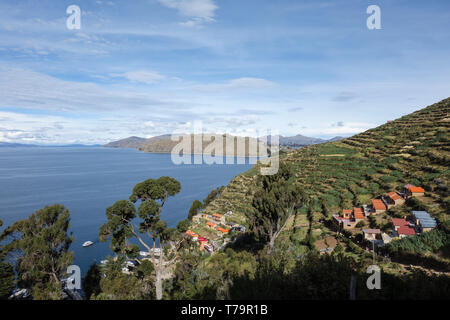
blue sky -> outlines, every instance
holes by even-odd
[[[181,0],[89,1],[1,0],[0,8],[0,141],[49,144],[70,143],[101,143],[134,135],[149,137],[182,129],[188,131],[194,121],[202,121],[204,130],[210,132],[226,132],[252,135],[252,129],[273,129],[284,135],[298,134],[326,138],[339,135],[348,136],[374,127],[450,96],[450,2],[445,0],[416,1],[346,0]],[[81,8],[81,30],[69,30],[66,26],[66,7],[74,4]],[[381,30],[370,30],[366,27],[367,7],[373,3],[381,8]]]

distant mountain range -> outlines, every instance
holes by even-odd
[[[310,137],[304,136],[299,134],[299,135],[287,137],[282,136],[278,136],[279,144],[284,147],[294,148],[298,148],[313,144],[318,144],[328,142],[337,141],[345,138],[338,136],[328,140],[324,139]],[[259,138],[260,141],[265,141],[267,138],[267,144],[270,145],[272,140],[274,136],[268,136],[266,137]]]
[[[167,134],[147,139],[134,136],[105,144],[104,147],[115,148],[131,148],[146,152],[155,153],[170,153],[172,150],[179,142],[171,140],[171,135]],[[284,149],[298,148],[313,144],[317,144],[345,139],[342,137],[337,137],[327,140],[316,138],[308,137],[301,135],[295,135],[297,136],[288,137],[278,136],[280,145]],[[248,142],[254,140],[254,142],[262,146],[264,143],[270,146],[272,140],[274,136],[269,136],[256,139],[246,137],[246,156],[248,156]],[[194,150],[192,149],[190,153],[201,153],[201,150]],[[203,145],[203,149],[210,143],[204,142]],[[191,135],[192,140],[194,135]]]

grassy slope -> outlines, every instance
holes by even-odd
[[[299,210],[286,229],[282,239],[289,239],[296,243],[301,243],[310,228],[316,241],[325,239],[335,234],[326,227],[324,221],[329,220],[331,215],[343,209],[370,203],[370,199],[378,197],[388,191],[397,190],[405,184],[410,183],[423,186],[426,190],[426,196],[417,205],[426,210],[438,220],[443,228],[449,231],[448,205],[450,201],[449,193],[442,186],[449,186],[450,170],[450,146],[449,139],[450,117],[450,98],[376,128],[341,141],[309,146],[283,155],[281,160],[291,164],[296,171],[296,185],[313,200],[313,216],[308,220],[306,216],[306,207]],[[220,196],[207,207],[205,211],[223,213],[232,209],[236,214],[235,220],[245,221],[247,216],[252,214],[252,195],[257,187],[257,177],[258,169],[256,165],[252,170],[236,177],[225,189]],[[413,207],[403,206],[390,213],[400,216],[407,216]],[[390,221],[387,216],[378,218],[377,226],[382,227]]]

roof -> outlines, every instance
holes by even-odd
[[[417,218],[431,218],[431,217],[428,212],[424,211],[412,211],[412,214]]]
[[[419,187],[411,186],[413,187],[406,188],[412,193],[423,193],[426,191],[423,188]]]
[[[386,207],[384,203],[379,199],[372,199],[372,206],[373,206],[375,210],[386,210]]]
[[[384,242],[391,241],[392,239],[388,234],[384,233],[382,233],[382,239]]]
[[[351,214],[352,212],[352,210],[346,209],[344,209],[343,212],[343,214]]]
[[[213,214],[214,217],[222,218],[223,216],[224,215],[217,214]]]
[[[365,217],[362,209],[360,208],[354,208],[354,218],[357,219],[364,219]]]
[[[405,235],[415,235],[416,233],[414,229],[408,226],[401,226],[397,231],[400,236],[400,234]]]
[[[394,225],[395,226],[409,226],[409,222],[405,219],[396,218],[392,218],[392,222]]]
[[[363,233],[374,234],[379,234],[381,233],[380,229],[363,229],[363,231],[362,229]]]
[[[403,198],[398,194],[395,192],[390,192],[386,194],[391,198],[391,199],[395,201],[395,200],[399,200]]]
[[[436,221],[433,219],[429,219],[431,220],[420,220],[420,225],[425,228],[435,228],[437,225]]]

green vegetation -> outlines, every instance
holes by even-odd
[[[142,260],[138,258],[140,249],[138,245],[132,244],[127,240],[134,237],[139,243],[145,247],[151,255],[153,264],[156,272],[155,283],[157,299],[162,299],[162,274],[165,268],[164,263],[168,263],[164,259],[164,252],[162,249],[157,264],[155,254],[156,241],[159,241],[161,248],[164,248],[170,259],[176,248],[171,242],[174,238],[175,229],[168,228],[166,222],[160,219],[161,211],[168,197],[176,195],[181,189],[180,183],[175,179],[168,177],[162,177],[158,179],[150,179],[136,185],[133,190],[130,200],[120,200],[106,210],[106,214],[108,222],[101,227],[99,235],[101,240],[106,241],[110,236],[111,240],[110,247],[113,252],[124,257],[128,260],[133,259],[139,264],[142,264]],[[138,216],[141,220],[138,231],[136,230],[132,221]],[[133,203],[139,200],[141,202],[137,211]],[[144,241],[143,234],[148,236],[152,244]],[[117,277],[120,282],[125,281],[121,275]]]
[[[73,262],[73,252],[68,251],[73,239],[68,233],[70,218],[69,212],[63,205],[53,205],[44,208],[30,215],[29,218],[15,223],[6,229],[2,235],[1,239],[13,238],[3,249],[4,253],[15,253],[18,257],[16,261],[15,267],[17,274],[17,283],[19,287],[31,289],[31,293],[34,299],[63,299],[64,295],[60,281],[66,273],[67,267]]]
[[[281,152],[280,171],[274,176],[259,176],[260,164],[233,179],[228,186],[213,190],[203,202],[194,201],[186,220],[180,221],[176,229],[170,229],[160,216],[166,200],[180,191],[180,183],[169,177],[150,179],[136,185],[129,200],[120,200],[106,210],[107,223],[100,228],[101,240],[111,239],[110,247],[114,255],[101,265],[93,264],[83,281],[85,291],[89,299],[348,299],[350,278],[356,279],[356,299],[429,299],[447,297],[450,290],[449,257],[450,198],[449,187],[450,171],[448,167],[450,156],[449,130],[450,112],[450,98],[434,105],[345,140],[309,146],[292,152]],[[12,269],[5,261],[5,256],[16,250],[23,253],[14,266],[18,273],[17,283],[32,289],[34,298],[57,299],[61,297],[60,279],[74,255],[67,250],[72,240],[67,234],[69,223],[69,213],[63,206],[47,207],[6,229],[0,240],[9,239],[9,243],[0,248],[0,297],[6,297],[13,287]],[[390,217],[409,217],[412,210],[426,210],[438,221],[438,229],[415,236],[393,241],[379,252],[390,256],[377,255],[374,262],[382,268],[382,290],[368,290],[366,286],[366,268],[373,263],[373,255],[365,250],[369,243],[363,239],[359,229],[344,230],[337,235],[333,226],[332,215],[348,209],[370,203],[370,199],[377,198],[386,192],[397,190],[408,183],[422,186],[426,191],[423,197],[410,199],[403,205],[392,208],[385,214],[375,215],[357,224],[357,228],[368,226],[385,231],[390,228]],[[191,218],[201,210],[208,214],[233,211],[232,220],[247,227],[247,234],[230,234],[231,243],[213,254],[198,250],[198,245],[185,238],[184,232],[192,226]],[[142,259],[139,254],[140,247],[132,242],[143,245],[150,254],[150,258]],[[122,272],[126,261],[134,261],[138,264],[129,272]],[[160,258],[155,258],[155,247],[158,242],[162,250]]]

